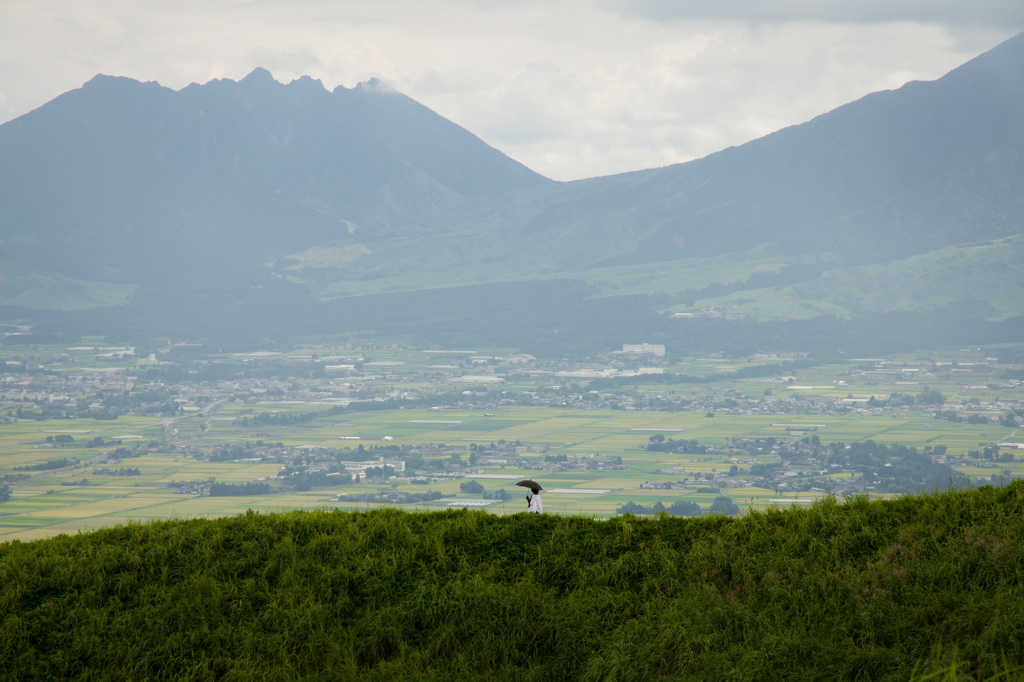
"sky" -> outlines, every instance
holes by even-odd
[[[174,89],[219,78],[239,80],[257,67],[265,67],[283,84],[307,74],[331,89],[377,78],[465,128],[514,159],[553,179],[573,180],[689,161],[809,119],[874,91],[897,88],[911,80],[932,80],[1024,30],[1024,2],[1017,0],[521,0],[0,0],[0,123],[16,118],[101,73],[157,82]]]

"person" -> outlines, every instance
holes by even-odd
[[[527,495],[526,498],[528,502],[528,512],[533,513],[543,513],[543,507],[539,489],[533,487],[532,491],[532,495]]]

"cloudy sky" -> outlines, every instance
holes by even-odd
[[[1024,2],[1017,0],[435,0],[0,0],[0,123],[19,116],[101,73],[155,81],[175,89],[217,78],[241,79],[256,66],[268,68],[281,83],[309,74],[331,89],[378,77],[539,172],[562,181],[687,161],[811,118],[874,91],[898,87],[909,80],[931,80],[1024,30]]]

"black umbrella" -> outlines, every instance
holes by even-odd
[[[542,486],[534,481],[529,479],[525,479],[517,483],[516,485],[528,488],[532,490],[543,490]]]

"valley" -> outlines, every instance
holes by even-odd
[[[381,344],[312,344],[287,350],[222,353],[198,344],[168,344],[143,357],[127,346],[105,346],[99,338],[72,347],[16,345],[10,338],[0,349],[0,471],[11,498],[0,505],[0,541],[31,539],[151,519],[227,516],[253,510],[402,508],[424,510],[471,507],[502,515],[522,512],[526,504],[514,482],[527,477],[543,482],[546,513],[604,518],[626,511],[653,513],[686,502],[690,513],[706,513],[727,498],[735,513],[780,504],[806,504],[821,497],[890,496],[936,488],[1000,485],[1024,475],[1024,351],[1017,345],[935,351],[875,358],[817,359],[806,354],[678,357],[650,343],[576,362],[546,360],[500,348],[441,350]]]

